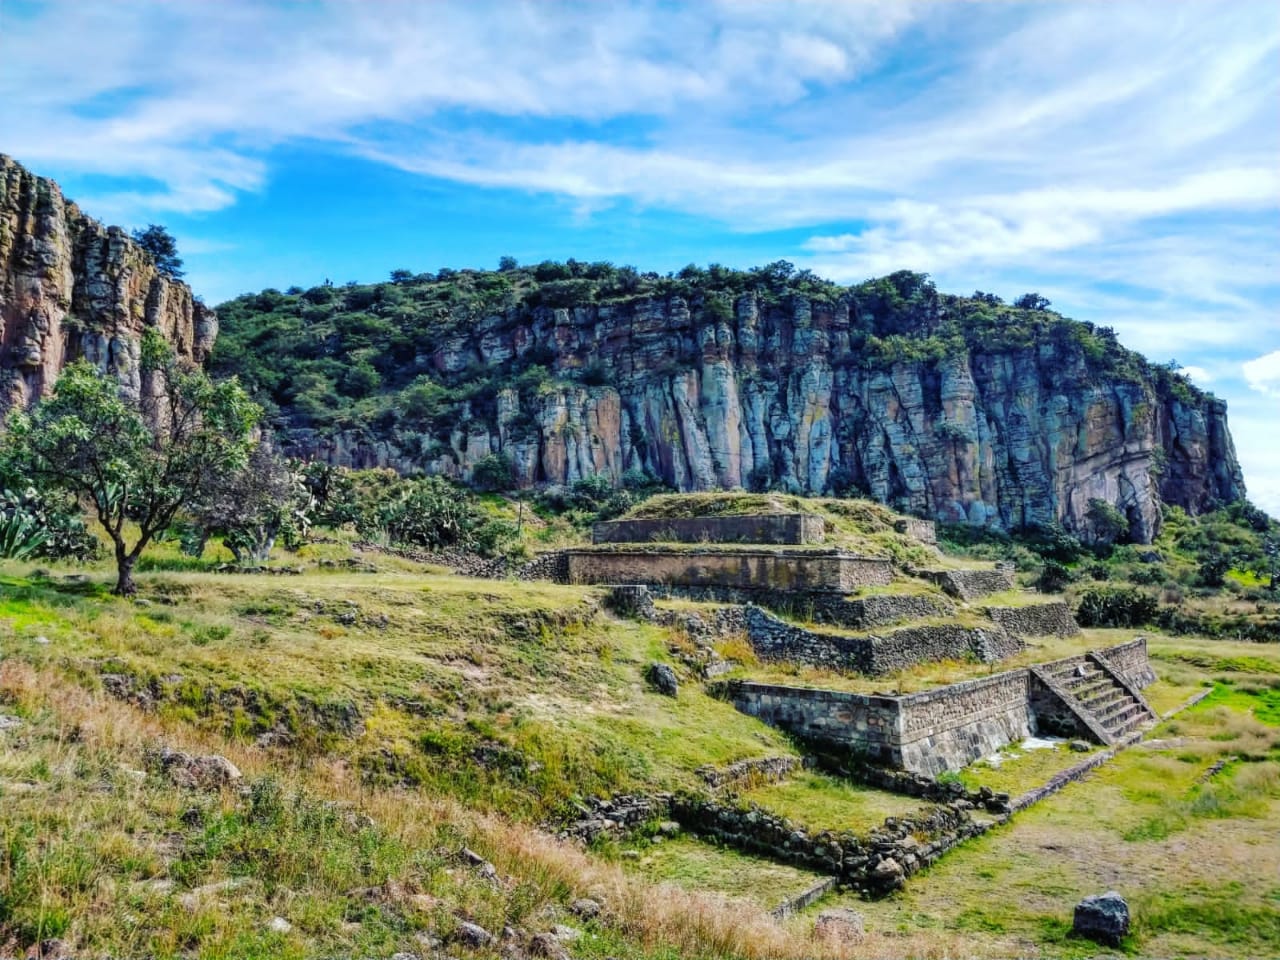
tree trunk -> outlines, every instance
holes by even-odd
[[[123,555],[117,554],[117,562],[118,578],[114,593],[119,596],[132,597],[137,593],[137,587],[133,579],[133,570],[138,557],[131,555]]]

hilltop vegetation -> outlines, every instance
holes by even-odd
[[[534,350],[497,365],[474,364],[450,373],[432,362],[433,355],[489,317],[503,317],[522,324],[538,310],[682,299],[694,313],[715,320],[731,319],[737,299],[750,293],[763,305],[795,302],[850,306],[851,347],[863,365],[875,369],[906,361],[937,361],[969,351],[990,352],[1052,342],[1080,354],[1099,377],[1156,382],[1159,393],[1194,399],[1203,395],[1174,366],[1154,364],[1119,345],[1112,329],[1072,321],[1049,309],[1048,301],[1031,294],[1010,305],[986,292],[967,297],[940,294],[926,275],[905,271],[845,288],[781,261],[743,272],[714,264],[705,269],[691,265],[675,274],[642,273],[631,267],[571,260],[523,267],[509,261],[496,271],[443,269],[434,274],[395,270],[387,283],[270,290],[243,295],[218,307],[221,326],[211,365],[218,375],[237,375],[283,424],[326,434],[347,430],[396,439],[399,448],[430,456],[433,448],[446,443],[461,404],[472,403],[475,415],[489,415],[499,389],[516,389],[522,402],[557,383],[600,385],[604,374],[597,364],[564,367],[550,350]]]

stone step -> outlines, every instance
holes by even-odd
[[[1151,721],[1151,719],[1144,710],[1130,718],[1122,724],[1113,729],[1108,730],[1109,734],[1116,739],[1122,739]]]
[[[1095,713],[1105,710],[1119,701],[1132,700],[1131,696],[1120,687],[1113,685],[1097,691],[1087,696],[1076,696],[1083,707]]]
[[[1069,691],[1078,699],[1083,700],[1102,692],[1114,689],[1119,689],[1110,677],[1102,676],[1095,676],[1079,683],[1072,687],[1068,687]]]
[[[1135,701],[1131,699],[1126,703],[1122,702],[1117,704],[1098,716],[1101,723],[1110,731],[1115,727],[1125,723],[1134,716],[1146,714],[1143,708]]]

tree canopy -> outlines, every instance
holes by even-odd
[[[122,393],[118,381],[83,360],[68,366],[56,384],[53,395],[28,412],[12,416],[2,451],[13,472],[50,488],[64,490],[88,502],[114,546],[118,577],[115,591],[125,596],[137,592],[132,576],[137,560],[150,542],[169,527],[181,509],[210,493],[229,474],[244,467],[254,442],[253,432],[262,412],[234,379],[215,384],[199,369],[181,369],[155,334],[143,342],[143,389],[137,397]]]
[[[151,255],[159,269],[174,279],[181,279],[184,275],[183,265],[184,261],[178,256],[176,240],[163,225],[151,224],[144,229],[133,231],[132,238],[139,246]]]

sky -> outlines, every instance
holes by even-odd
[[[177,236],[193,287],[209,304],[261,288],[385,279],[391,270],[496,266],[498,258],[610,260],[660,272],[714,262],[743,268],[784,258],[846,284],[903,268],[930,273],[944,292],[1043,293],[1066,315],[1116,328],[1122,342],[1158,361],[1177,360],[1199,385],[1224,398],[1252,500],[1280,516],[1280,3],[1245,0],[1066,0],[1013,3],[892,0],[593,2],[133,0],[0,0],[0,151],[50,177],[96,218],[131,227],[163,222]]]

